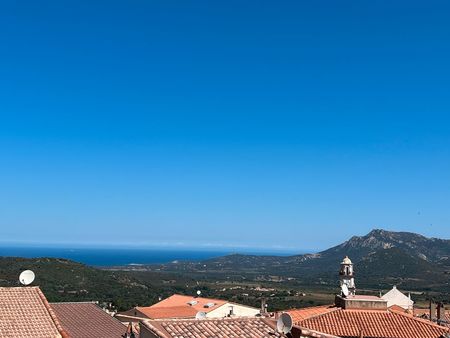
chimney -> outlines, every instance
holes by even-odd
[[[261,300],[261,306],[260,311],[261,315],[263,315],[267,313],[267,309],[266,298],[263,297]]]
[[[441,302],[437,302],[436,308],[437,310],[437,322],[439,323],[441,321],[442,317],[443,303]]]
[[[434,312],[435,308],[434,308],[432,299],[430,299],[429,304],[429,317],[430,321],[433,321],[435,318],[435,314]]]
[[[135,332],[134,334],[132,323],[130,322],[127,328],[125,335],[124,335],[121,337],[128,338],[135,338]]]

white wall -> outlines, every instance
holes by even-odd
[[[221,318],[226,317],[229,315],[230,311],[230,306],[233,306],[233,315],[237,317],[251,317],[255,316],[260,313],[260,310],[258,309],[242,305],[230,303],[226,303],[221,306],[207,313],[206,317],[209,318]]]
[[[383,299],[387,301],[388,302],[387,306],[389,307],[395,305],[399,306],[405,309],[412,309],[414,304],[414,302],[408,297],[400,291],[394,285],[393,289],[381,297]]]

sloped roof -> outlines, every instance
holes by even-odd
[[[72,302],[70,303],[52,303],[51,305],[61,323],[62,326],[71,338],[83,338],[87,337],[106,338],[121,338],[123,334],[125,334],[127,327],[118,320],[101,309],[97,304],[90,302]]]
[[[197,320],[193,319],[185,320],[176,319],[166,320],[145,320],[140,322],[144,329],[151,331],[153,335],[159,338],[245,338],[288,338],[283,334],[276,331],[276,320],[262,317],[236,317],[234,318],[227,318],[205,319]],[[336,336],[322,333],[317,331],[296,326],[294,326],[291,331],[293,338],[305,337],[316,338],[341,338]]]
[[[209,312],[217,308],[222,305],[227,303],[227,301],[216,299],[207,298],[199,297],[195,297],[177,294],[175,294],[151,306],[151,308],[172,307],[183,306],[187,306],[195,309],[198,311]],[[215,304],[214,306],[207,308],[204,306],[209,303]],[[192,301],[197,303],[193,305],[187,304]]]
[[[194,307],[180,306],[175,306],[171,307],[136,307],[137,310],[145,316],[152,319],[176,318],[194,318],[198,311]]]
[[[195,297],[175,294],[149,307],[135,307],[139,312],[145,316],[151,319],[178,318],[194,318],[197,312],[203,312],[207,313],[212,311],[229,302],[228,301],[199,297]]]
[[[400,306],[396,305],[393,305],[389,307],[388,310],[393,312],[397,312],[407,314],[410,316],[414,316],[413,315],[412,313],[408,313],[407,310]]]
[[[292,309],[285,311],[284,312],[288,313],[292,318],[294,323],[299,323],[304,320],[311,317],[337,310],[338,308],[333,305],[326,305],[322,306],[319,306],[311,307],[296,309]]]
[[[56,316],[39,287],[0,287],[0,337],[5,338],[46,338],[67,337]]]
[[[152,320],[148,320],[141,322],[143,326],[149,330],[159,338],[176,338],[180,337],[199,338],[278,338],[285,337],[285,335],[276,332],[274,323],[269,320],[264,318],[244,317],[236,318],[205,319],[199,320],[166,320],[162,321]]]
[[[387,338],[438,338],[445,334],[450,332],[448,329],[425,320],[416,318],[396,312],[384,311],[356,310],[346,310],[341,309],[333,311],[303,320],[300,324],[302,327],[342,337]]]

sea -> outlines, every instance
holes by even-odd
[[[43,247],[0,245],[0,256],[33,258],[46,257],[67,259],[93,266],[112,266],[139,265],[165,263],[176,261],[198,261],[231,254],[236,253],[260,255],[269,255],[286,256],[294,254],[293,252],[279,251],[245,250],[241,251],[220,249],[212,249],[208,250],[202,249],[158,248],[97,248]]]

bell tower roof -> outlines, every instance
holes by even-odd
[[[341,264],[345,265],[349,265],[353,264],[351,260],[350,260],[348,256],[345,256],[345,257],[342,262]]]

